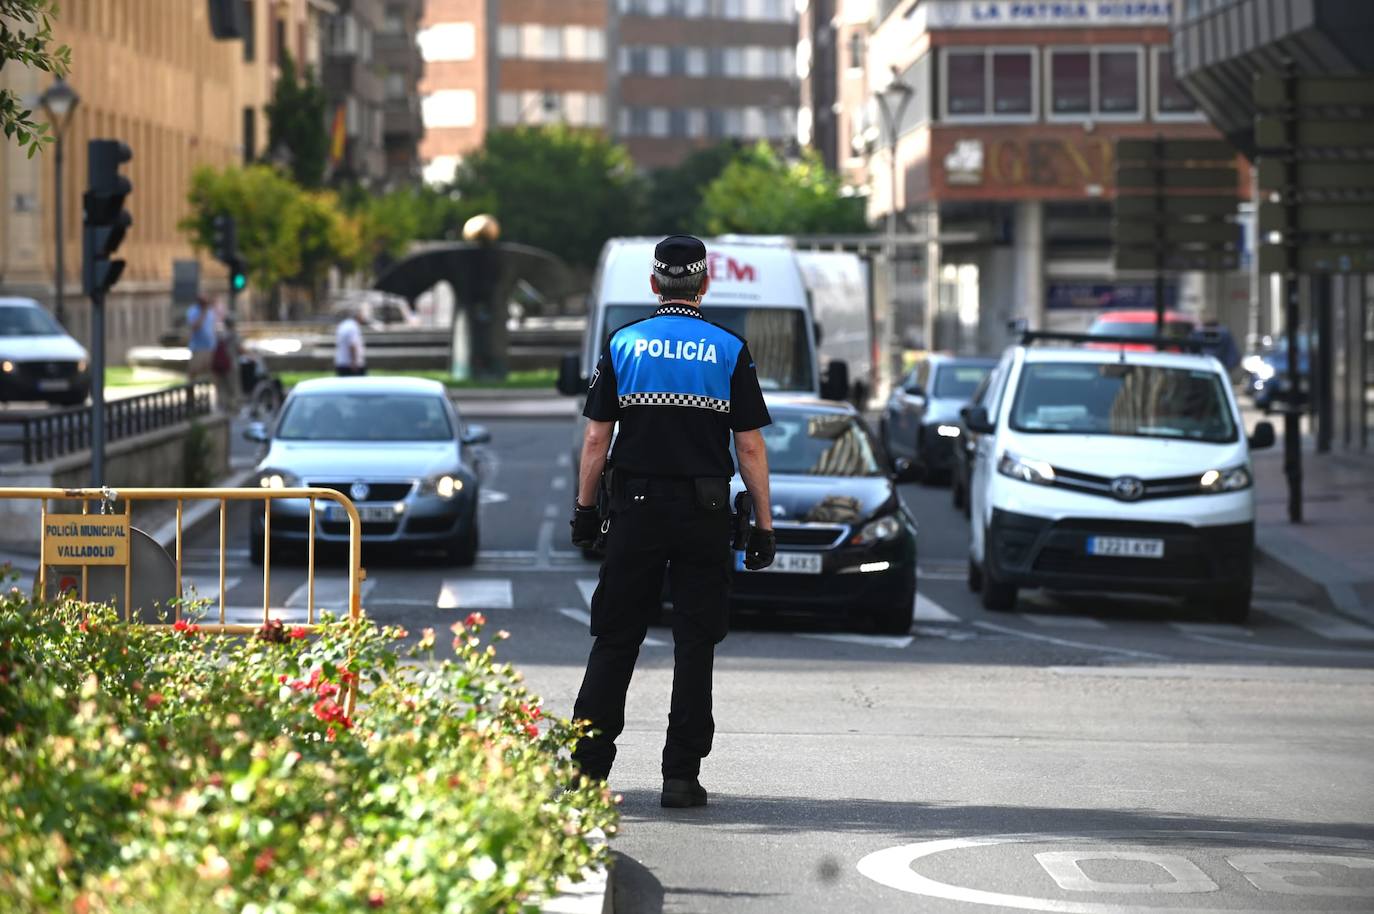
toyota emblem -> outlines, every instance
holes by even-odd
[[[786,508],[776,504],[771,507],[771,513],[774,518],[784,518],[786,515]]]
[[[370,489],[369,484],[359,481],[352,484],[349,491],[350,497],[355,501],[366,501],[370,493]]]
[[[1122,501],[1136,501],[1144,494],[1145,486],[1140,479],[1130,476],[1120,476],[1111,481],[1111,491],[1114,497]]]

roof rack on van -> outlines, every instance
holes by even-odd
[[[1147,346],[1160,350],[1169,349],[1191,353],[1200,353],[1204,351],[1205,340],[1197,339],[1166,337],[1141,337],[1046,331],[1023,331],[1020,336],[1020,345],[1032,345],[1037,342],[1052,342],[1076,344],[1098,344],[1132,346]]]

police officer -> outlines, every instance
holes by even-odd
[[[572,524],[574,545],[593,546],[603,524],[595,506],[615,423],[620,423],[608,471],[609,511],[604,560],[591,605],[591,632],[595,637],[574,715],[591,723],[591,734],[579,741],[573,756],[585,776],[602,780],[608,777],[624,722],[626,695],[640,646],[659,608],[666,566],[673,600],[674,674],[667,737],[662,757],[663,807],[705,806],[708,796],[698,781],[701,759],[709,753],[713,738],[712,679],[714,648],[728,632],[727,600],[732,558],[729,483],[735,469],[728,446],[733,432],[740,473],[753,499],[757,521],[745,544],[745,567],[766,568],[774,558],[766,453],[759,429],[771,423],[745,339],[703,318],[699,304],[709,285],[705,244],[695,237],[674,234],[657,244],[649,283],[661,303],[650,317],[624,326],[611,335],[592,376],[584,415],[588,418]]]

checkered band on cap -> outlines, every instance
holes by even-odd
[[[730,413],[730,401],[698,395],[667,392],[648,392],[623,395],[618,398],[619,407],[640,406],[664,406],[689,407],[707,409],[722,413]]]
[[[657,259],[653,259],[653,265],[655,272],[661,273],[673,276],[679,276],[685,274],[694,274],[704,272],[707,266],[707,261],[703,259],[683,266],[667,264]]]

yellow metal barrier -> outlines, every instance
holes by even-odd
[[[263,586],[263,625],[270,619],[271,545],[272,502],[280,500],[308,500],[307,575],[307,626],[316,626],[315,600],[316,502],[321,499],[341,505],[349,520],[349,616],[356,618],[362,616],[361,585],[364,575],[361,563],[361,519],[351,500],[336,490],[319,488],[136,488],[108,489],[0,488],[0,500],[32,499],[40,502],[40,560],[37,591],[47,594],[49,503],[53,501],[80,501],[82,516],[108,516],[121,519],[122,524],[132,527],[133,503],[141,501],[175,501],[176,510],[175,560],[177,593],[182,595],[183,549],[183,508],[186,501],[217,501],[219,506],[219,592],[218,623],[199,622],[200,628],[206,632],[229,634],[252,634],[259,626],[226,622],[225,587],[227,512],[229,502],[263,502],[264,523]],[[132,611],[132,558],[126,551],[124,558],[124,619],[130,622]],[[103,508],[123,501],[125,509],[121,515],[90,514],[92,501]],[[82,564],[80,597],[85,600],[88,588],[89,564]],[[172,621],[148,625],[175,625],[181,618],[181,606],[177,604]],[[115,559],[99,564],[121,564]]]

